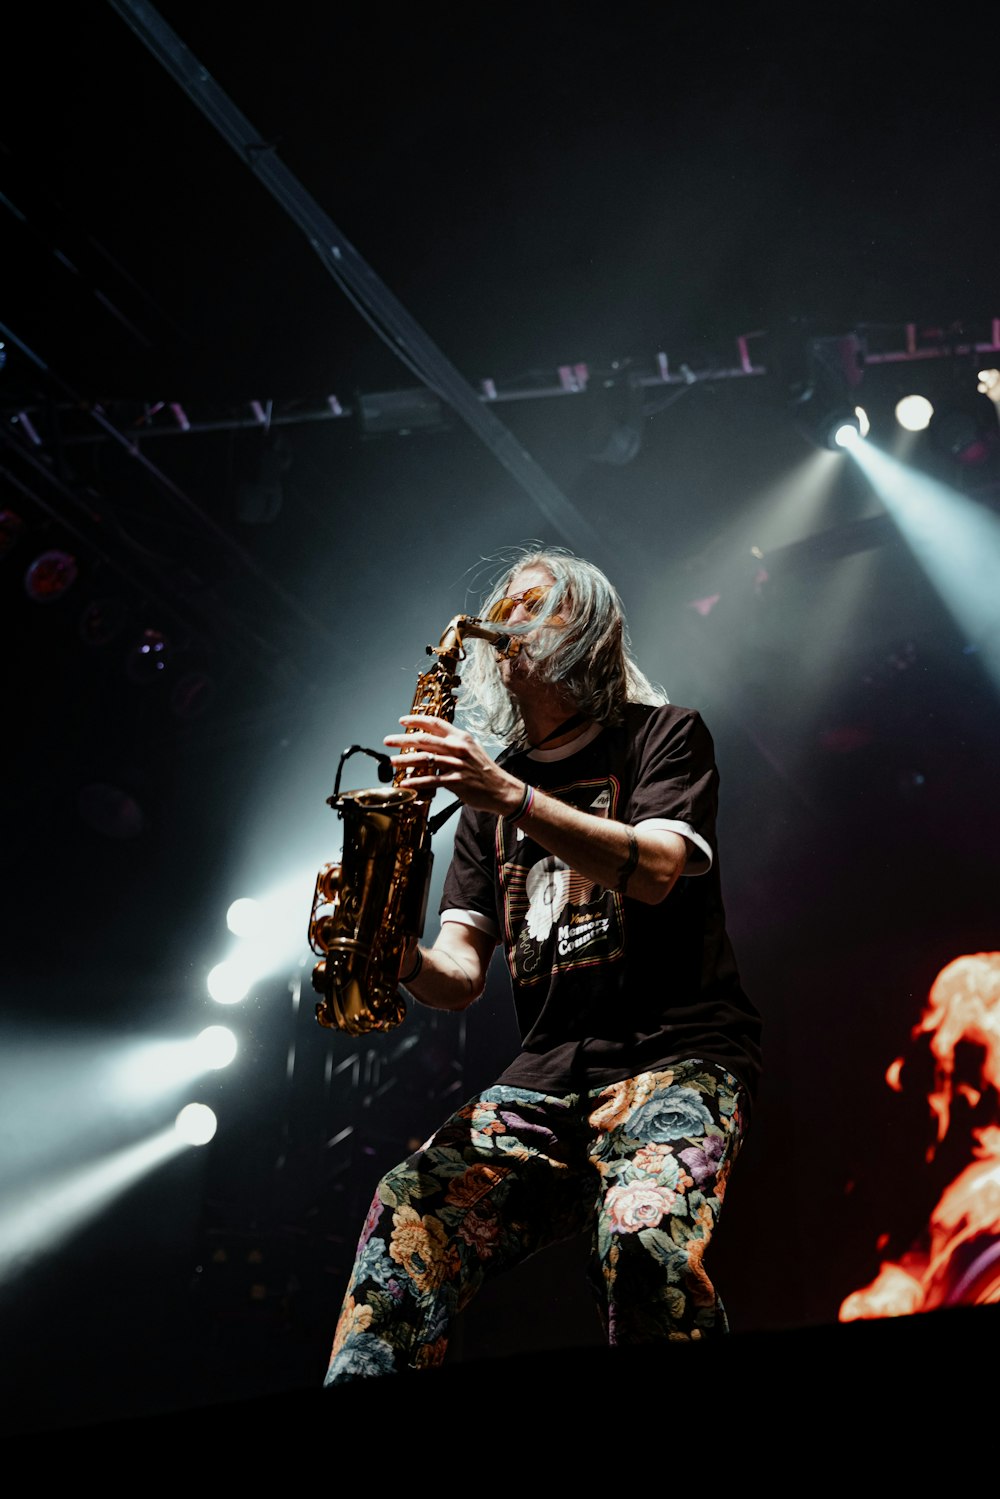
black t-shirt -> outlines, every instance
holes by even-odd
[[[686,1059],[716,1061],[736,1075],[753,1099],[759,1081],[761,1017],[743,990],[726,930],[716,845],[717,773],[712,739],[698,712],[684,707],[628,704],[622,727],[594,727],[556,750],[505,751],[498,759],[511,773],[580,810],[623,823],[666,828],[684,835],[689,851],[685,872],[664,902],[651,906],[594,883],[545,851],[523,831],[490,814],[463,807],[440,905],[442,919],[468,922],[502,941],[512,984],[522,1050],[497,1081],[552,1094],[579,1092]]]

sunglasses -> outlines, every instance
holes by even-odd
[[[533,616],[537,614],[550,590],[551,585],[537,585],[518,595],[501,598],[489,609],[487,617],[490,622],[503,622],[507,621],[517,605],[522,604],[526,611]]]

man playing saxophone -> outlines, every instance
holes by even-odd
[[[592,1245],[591,1281],[609,1344],[712,1337],[728,1330],[727,1316],[704,1263],[759,1082],[761,1016],[743,991],[725,923],[715,831],[718,781],[712,738],[696,710],[671,705],[633,661],[618,593],[597,567],[560,549],[524,551],[504,569],[479,614],[504,629],[508,647],[476,640],[463,671],[463,712],[471,730],[434,717],[408,714],[384,742],[418,794],[444,787],[463,803],[432,945],[408,945],[399,981],[420,1005],[461,1012],[482,994],[494,949],[504,948],[521,1048],[493,1085],[468,1102],[376,1187],[338,1322],[326,1385],[441,1364],[453,1318],[483,1283],[551,1244],[587,1232]],[[506,746],[494,760],[479,740],[488,733]]]

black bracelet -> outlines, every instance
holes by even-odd
[[[631,827],[627,826],[625,830],[628,843],[628,855],[619,872],[618,879],[615,889],[623,895],[626,891],[627,885],[639,862],[639,847],[637,839]]]
[[[423,954],[418,944],[416,951],[417,962],[415,966],[409,974],[404,976],[400,976],[399,982],[405,985],[409,983],[418,976],[422,969],[423,965]]]
[[[534,799],[535,789],[531,784],[526,784],[520,803],[515,811],[506,815],[505,820],[512,825],[516,823],[529,812]]]

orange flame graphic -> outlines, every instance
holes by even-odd
[[[933,1211],[925,1233],[898,1262],[884,1261],[874,1281],[844,1298],[838,1313],[840,1321],[897,1316],[948,1306],[1000,1303],[1000,1123],[988,1123],[972,1131],[971,1163],[948,1185]],[[1000,952],[963,955],[942,968],[930,991],[928,1006],[912,1033],[912,1040],[928,1034],[935,1068],[934,1087],[927,1099],[935,1121],[938,1144],[944,1140],[952,1122],[952,1103],[957,1092],[975,1106],[991,1089],[1000,1102]],[[956,1080],[956,1052],[963,1042],[983,1049],[979,1087]],[[898,1092],[903,1059],[897,1059],[887,1071],[887,1082]]]

